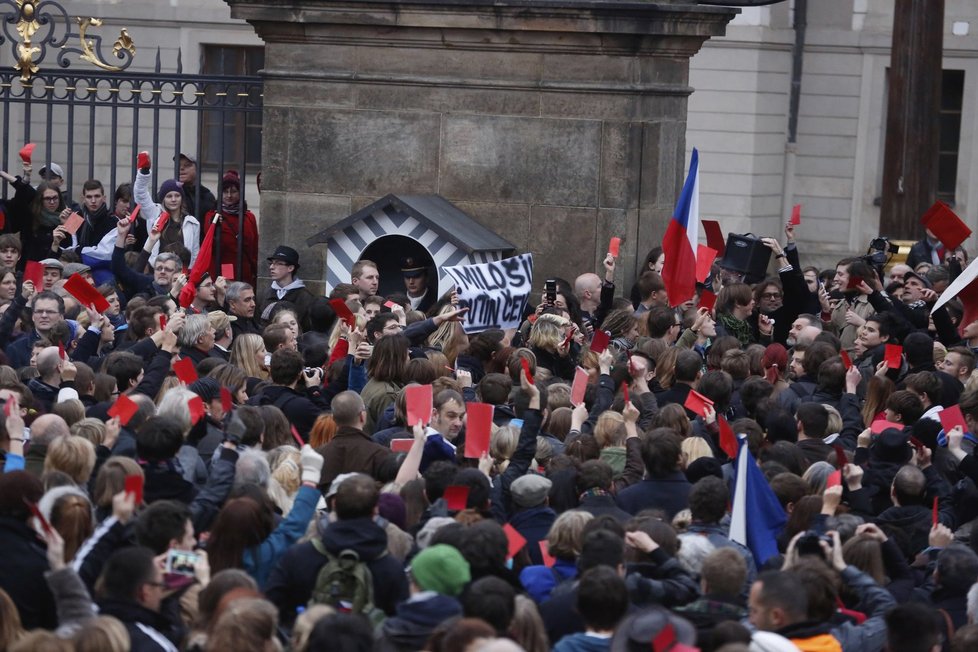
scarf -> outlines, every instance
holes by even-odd
[[[720,322],[730,335],[737,337],[743,348],[752,343],[752,334],[750,326],[746,321],[740,320],[729,313],[719,313],[716,320]]]
[[[60,212],[52,212],[45,209],[42,209],[37,221],[42,228],[52,230],[62,224],[60,217]]]
[[[290,283],[284,286],[279,285],[277,281],[273,281],[271,284],[271,289],[275,291],[278,299],[280,300],[284,299],[285,295],[291,290],[305,287],[303,281],[299,279],[295,279]]]

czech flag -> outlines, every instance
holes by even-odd
[[[730,539],[747,547],[753,555],[758,568],[770,558],[778,554],[777,537],[787,521],[787,517],[780,503],[748,449],[745,437],[740,442],[740,449],[736,460],[731,519],[729,534]]]
[[[665,258],[662,275],[667,292],[670,306],[674,307],[694,297],[696,278],[696,254],[698,242],[699,222],[699,185],[698,150],[693,148],[689,171],[663,241],[663,250]]]

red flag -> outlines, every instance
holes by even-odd
[[[196,288],[210,268],[213,256],[214,240],[217,221],[212,219],[199,250],[198,255],[189,273],[188,281],[180,293],[179,305],[186,308],[191,304],[196,294]]]
[[[694,148],[691,157],[689,171],[668,226],[662,243],[665,260],[662,272],[662,276],[667,292],[669,305],[674,307],[695,296],[696,250],[699,228],[699,163],[698,150]]]
[[[732,428],[726,419],[722,415],[718,415],[717,420],[719,427],[719,444],[721,448],[727,455],[731,459],[736,459],[738,451],[738,441]]]

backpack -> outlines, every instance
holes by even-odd
[[[385,615],[374,603],[372,575],[367,565],[353,549],[345,549],[334,555],[327,550],[319,537],[314,537],[311,542],[316,550],[328,559],[327,563],[319,570],[309,603],[329,605],[341,612],[363,614],[375,626],[384,621]]]

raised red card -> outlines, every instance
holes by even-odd
[[[414,439],[399,438],[390,440],[390,447],[393,452],[409,452],[413,444]]]
[[[230,412],[233,408],[233,398],[230,392],[227,387],[221,386],[220,393],[222,408],[225,413]]]
[[[925,448],[925,445],[917,438],[911,435],[909,439],[909,443],[914,449],[919,451],[921,448]]]
[[[138,405],[125,394],[120,394],[115,402],[109,409],[107,413],[109,417],[118,417],[121,425],[126,426],[131,418],[138,410]]]
[[[862,277],[855,275],[850,275],[845,289],[857,289],[864,280]]]
[[[712,311],[715,305],[717,298],[716,294],[712,290],[706,289],[701,292],[699,299],[698,307],[708,309],[706,310]]]
[[[33,516],[37,519],[43,530],[46,534],[50,534],[52,531],[52,527],[39,509],[36,503],[25,497],[22,499]]]
[[[460,511],[466,509],[468,496],[470,492],[470,487],[466,486],[453,485],[446,488],[443,494],[446,504],[447,509],[451,511]]]
[[[900,369],[902,365],[902,355],[903,351],[901,345],[891,344],[887,344],[885,347],[885,352],[884,357],[887,367],[893,369]]]
[[[848,371],[853,365],[852,361],[845,349],[840,349],[840,356],[844,364],[846,370]]]
[[[352,312],[343,299],[338,298],[330,299],[330,304],[339,319],[343,320],[350,328],[354,328],[356,324],[356,319]]]
[[[125,493],[134,495],[135,505],[139,505],[143,503],[144,482],[144,476],[139,474],[135,474],[131,475],[126,475],[124,482],[124,489]]]
[[[508,548],[507,559],[514,557],[527,543],[526,539],[510,524],[506,523],[503,528],[507,538],[508,544]]]
[[[65,361],[65,350],[63,342],[59,341],[58,343],[59,359],[63,361],[64,359]]]
[[[719,256],[723,256],[725,249],[725,241],[722,230],[718,221],[714,220],[702,220],[701,223],[703,226],[707,242],[707,246],[717,251]]]
[[[229,281],[233,281],[235,277],[235,266],[231,263],[225,263],[221,265],[221,276]]]
[[[652,646],[653,652],[671,652],[676,643],[676,634],[673,625],[668,620],[663,628],[652,638]]]
[[[411,429],[420,422],[425,426],[430,422],[432,414],[433,404],[432,385],[412,385],[405,388],[406,407],[407,417],[407,427]]]
[[[493,406],[489,404],[472,402],[466,404],[465,446],[464,457],[478,459],[489,450],[490,438],[493,421]]]
[[[398,305],[394,302],[389,300],[382,304],[389,309],[393,311],[394,307]]]
[[[610,335],[607,331],[601,330],[594,331],[590,345],[590,350],[600,354],[607,349],[610,341]]]
[[[711,400],[692,389],[689,393],[685,402],[684,407],[701,416],[705,416],[705,409],[707,405],[712,407],[713,403]]]
[[[613,237],[610,239],[608,251],[612,256],[616,258],[619,256],[620,246],[621,241],[619,237]]]
[[[70,234],[75,235],[84,223],[84,219],[79,213],[72,212],[62,226]]]
[[[173,363],[172,368],[179,380],[188,386],[199,379],[192,359],[185,357]]]
[[[35,150],[36,145],[33,143],[26,143],[19,151],[19,155],[23,163],[27,164],[31,164],[33,151]]]
[[[545,539],[543,539],[538,542],[542,560],[544,565],[549,568],[555,564],[556,558],[551,555],[549,551],[549,542]]]
[[[838,444],[834,444],[833,448],[836,454],[836,468],[843,471],[845,467],[848,463],[848,458],[842,446]]]
[[[141,205],[137,204],[134,208],[129,215],[130,224],[134,223],[141,209]],[[164,211],[163,215],[168,219],[170,215]],[[166,222],[163,222],[164,227]],[[159,228],[162,230],[162,227]]]
[[[938,525],[939,521],[939,499],[936,495],[933,499],[932,514],[932,526]]]
[[[825,488],[828,489],[837,486],[841,486],[842,474],[840,470],[836,470],[831,473],[827,478]]]
[[[93,306],[97,313],[104,313],[109,307],[108,300],[91,284],[77,273],[74,274],[65,282],[64,289],[79,301],[83,306]]]
[[[714,261],[717,257],[717,251],[709,246],[697,245],[695,276],[696,280],[701,283],[705,282],[709,275]]]
[[[584,402],[588,380],[588,374],[586,370],[578,366],[576,369],[571,391],[571,401],[572,405],[577,406]]]
[[[196,424],[205,414],[205,407],[200,396],[195,395],[188,400],[188,407],[190,414],[192,424]]]
[[[523,372],[529,384],[534,384],[534,379],[531,370],[530,366],[529,359],[525,357],[521,357],[520,359]]]
[[[165,314],[159,313],[158,317],[159,325],[160,330],[165,330],[167,323],[167,318]]]
[[[965,433],[968,429],[963,414],[959,405],[954,405],[941,410],[938,414],[943,429],[946,435],[956,426],[960,426]]]
[[[630,402],[628,387],[628,383],[626,381],[622,381],[621,389],[623,396],[624,405],[627,406]]]
[[[159,233],[163,232],[169,219],[169,213],[163,211],[160,215],[157,220],[156,224],[154,225],[153,230]]]
[[[922,219],[922,224],[932,232],[948,250],[954,250],[970,236],[973,231],[943,202],[937,201],[925,214]]]
[[[801,204],[797,204],[793,206],[791,216],[789,222],[790,225],[800,225],[801,221]]]
[[[894,428],[901,431],[903,430],[904,426],[903,424],[888,421],[883,419],[879,419],[871,423],[870,429],[873,434],[878,434],[887,429]]]
[[[722,415],[718,415],[717,420],[719,428],[719,444],[721,448],[727,455],[731,459],[736,459],[739,448],[737,438],[732,428],[728,422]]]

